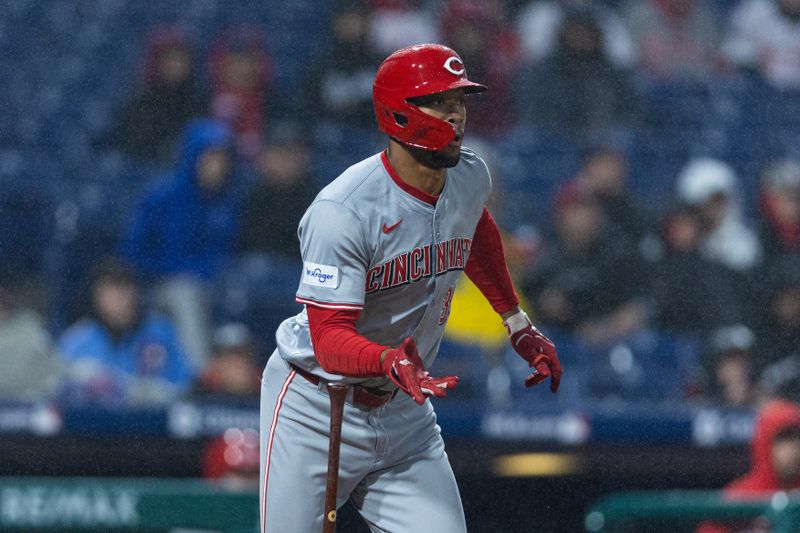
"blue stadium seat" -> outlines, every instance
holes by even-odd
[[[589,346],[574,338],[559,338],[559,347],[561,352],[570,354],[582,369],[580,377],[583,382],[580,388],[585,400],[596,402],[630,402],[671,403],[684,401],[693,378],[697,375],[698,347],[694,341],[653,330],[645,330],[606,346]]]
[[[277,327],[283,320],[298,313],[301,309],[300,304],[295,303],[295,295],[299,281],[300,267],[299,259],[295,260],[278,255],[256,254],[249,254],[232,261],[223,271],[218,281],[215,300],[216,314],[218,321],[239,321],[245,323],[254,333],[260,349],[259,353],[270,354],[275,347],[274,333]]]
[[[553,196],[564,182],[574,176],[578,169],[580,152],[579,147],[574,140],[561,135],[522,128],[517,128],[499,140],[497,144],[501,155],[496,162],[499,172],[499,179],[505,193],[516,198],[512,212],[516,219],[509,222],[516,225],[542,219],[550,213]]]
[[[347,168],[357,162],[380,151],[385,147],[386,141],[375,129],[346,128],[330,124],[322,124],[317,128],[315,137],[313,141],[314,149],[313,172],[317,183],[322,186],[326,185]]]
[[[637,88],[647,110],[647,119],[648,125],[657,131],[666,132],[673,131],[684,136],[696,136],[705,128],[714,109],[709,87],[704,84],[639,83]]]
[[[661,135],[642,134],[637,136],[628,151],[629,163],[629,182],[632,192],[648,205],[663,205],[667,199],[671,198],[676,177],[690,157],[690,148],[680,137],[669,137]]]
[[[448,393],[448,398],[459,400],[482,401],[487,397],[487,381],[488,369],[484,355],[480,345],[460,343],[445,338],[442,342],[436,359],[431,369],[431,374],[436,376],[455,375],[461,378],[458,387],[454,390]]]
[[[32,187],[28,188],[18,187],[14,191],[9,187],[3,187],[3,193],[0,197],[0,259],[0,275],[22,279],[33,276],[40,275],[48,243],[48,237],[52,231],[52,221],[50,199],[40,188]]]

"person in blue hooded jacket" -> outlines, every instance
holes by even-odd
[[[220,122],[204,119],[191,122],[186,128],[183,143],[174,172],[147,192],[135,211],[132,223],[123,236],[120,253],[154,286],[154,304],[173,317],[185,346],[197,370],[204,365],[210,348],[210,285],[224,262],[233,253],[240,223],[240,200],[232,185],[232,133]]]

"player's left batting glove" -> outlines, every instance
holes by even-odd
[[[525,312],[521,311],[503,321],[508,331],[511,343],[518,354],[529,363],[534,370],[525,380],[526,387],[531,387],[540,383],[549,377],[551,378],[550,388],[553,393],[557,392],[563,371],[554,344],[536,328],[532,325]]]
[[[455,388],[459,380],[458,376],[431,377],[418,354],[415,342],[412,337],[407,337],[400,346],[387,352],[382,365],[385,373],[399,388],[411,396],[417,404],[422,405],[428,396],[441,397],[446,396],[448,390]]]

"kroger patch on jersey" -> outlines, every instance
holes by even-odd
[[[339,283],[339,270],[336,266],[325,265],[308,262],[304,262],[302,283],[315,286],[321,286],[331,288],[336,288]]]

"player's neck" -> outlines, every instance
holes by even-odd
[[[419,160],[409,149],[394,140],[390,140],[387,156],[393,169],[402,180],[413,187],[433,196],[440,194],[444,186],[445,178],[445,169],[432,167]]]

